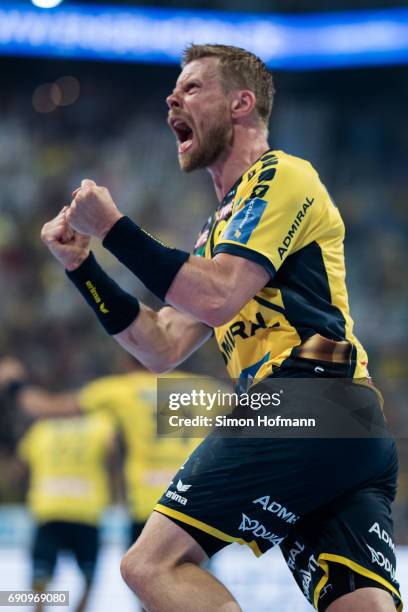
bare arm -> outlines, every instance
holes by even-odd
[[[51,392],[41,387],[27,383],[27,373],[23,364],[17,359],[10,357],[5,357],[0,362],[0,392],[8,393],[14,387],[12,394],[16,403],[28,414],[35,417],[64,416],[70,416],[81,413],[81,410],[76,392]]]
[[[242,257],[221,253],[210,260],[201,257],[191,256],[180,268],[165,296],[167,302],[182,312],[190,314],[193,318],[214,327],[224,324],[233,318],[250,299],[267,284],[270,278],[268,272],[259,264]],[[74,199],[66,213],[67,222],[77,231],[87,233],[102,240],[123,215],[117,208],[106,188],[97,186],[93,181],[83,180],[80,189],[76,190]]]
[[[226,254],[219,254],[211,260],[191,256],[178,272],[166,294],[166,301],[175,308],[163,308],[157,313],[142,304],[139,314],[129,326],[114,337],[124,348],[150,369],[157,372],[170,370],[180,363],[199,347],[210,335],[209,327],[216,327],[229,321],[269,280],[269,276],[262,266],[247,259]],[[69,270],[75,270],[89,255],[89,237],[78,232],[90,232],[101,238],[121,216],[106,189],[97,187],[92,181],[85,180],[74,201],[69,210],[63,209],[56,218],[45,225],[42,231],[42,238],[54,256]],[[85,219],[74,230],[69,224],[75,216],[84,215]],[[95,223],[103,225],[97,231],[92,227]],[[76,200],[82,203],[79,209]]]
[[[180,312],[173,308],[165,307],[157,313],[141,303],[139,315],[128,328],[112,337],[129,352],[148,368],[154,371],[161,372],[171,369],[184,360],[210,337],[211,331],[208,327],[190,315]],[[77,268],[89,255],[89,238],[72,230],[69,226],[63,209],[56,218],[44,225],[42,232],[42,239],[56,259],[67,269],[72,270]]]
[[[242,257],[221,253],[210,259],[192,256],[182,265],[166,294],[166,301],[179,310],[212,327],[216,327],[230,321],[253,296],[265,286],[270,277],[267,271],[259,264]],[[74,193],[75,197],[66,213],[66,221],[78,232],[84,232],[103,240],[111,229],[123,216],[116,206],[108,190],[104,187],[99,187],[92,181],[85,179]]]
[[[141,303],[141,311],[133,323],[125,330],[115,336],[115,340],[126,350],[134,356],[150,370],[158,373],[170,370],[183,361],[203,344],[211,335],[211,329],[190,316],[170,307],[165,307],[156,312]]]
[[[266,285],[269,279],[269,275],[261,265],[243,258],[226,254],[218,254],[211,260],[192,256],[181,268],[175,278],[166,296],[166,300],[175,307],[189,313],[194,317],[213,327],[221,326],[231,320],[252,297]]]
[[[197,257],[192,257],[183,265],[166,295],[166,300],[176,308],[165,307],[157,313],[143,305],[137,318],[127,329],[114,337],[123,347],[152,371],[163,372],[174,368],[202,345],[211,336],[209,326],[218,326],[231,320],[240,310],[267,282],[269,278],[267,273],[260,265],[239,257],[219,253],[212,261]]]
[[[73,416],[81,413],[81,409],[75,392],[66,392],[54,393],[40,387],[30,385],[24,388],[18,393],[17,400],[20,407],[28,414],[35,417],[54,417]]]

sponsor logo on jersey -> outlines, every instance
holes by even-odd
[[[198,250],[199,249],[205,245],[208,239],[210,231],[208,227],[199,235],[196,242],[194,246],[194,250]]]
[[[227,364],[230,359],[236,344],[236,338],[237,336],[244,340],[253,337],[259,329],[266,329],[269,328],[260,311],[255,314],[255,321],[244,321],[240,320],[232,322],[229,326],[223,337],[219,347],[225,363]],[[272,328],[280,325],[275,322],[274,324],[270,326]]]
[[[272,513],[277,515],[277,517],[290,524],[294,524],[299,518],[299,517],[276,501],[270,501],[270,496],[267,495],[252,501],[253,504],[260,504],[264,510]]]
[[[224,220],[230,216],[231,216],[234,202],[232,201],[222,207],[216,212],[215,217],[216,221]]]
[[[227,240],[238,241],[242,244],[247,244],[247,243],[260,220],[267,205],[267,201],[256,195],[245,201],[245,204],[233,215],[224,232],[222,235],[222,240]]]
[[[263,539],[275,545],[279,545],[284,539],[284,538],[270,531],[256,519],[252,519],[246,515],[247,514],[242,513],[242,518],[239,530],[246,532],[251,532],[253,536]]]
[[[278,253],[281,261],[283,259],[290,245],[300,226],[306,215],[308,210],[314,202],[314,198],[307,197],[298,212],[281,244],[278,248]]]

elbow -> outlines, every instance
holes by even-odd
[[[172,371],[178,364],[177,358],[173,353],[173,351],[168,351],[160,354],[156,354],[153,358],[148,360],[149,361],[144,362],[145,367],[151,372],[158,375],[167,373]]]
[[[211,315],[210,315],[203,320],[203,322],[207,325],[212,328],[216,328],[224,325],[228,323],[232,319],[234,315],[230,315],[230,314],[227,315],[223,313],[211,313]]]
[[[232,303],[225,298],[224,298],[215,302],[206,304],[205,308],[202,315],[202,322],[213,328],[224,325],[230,321],[237,313],[237,312]]]
[[[154,374],[165,374],[173,370],[174,369],[174,365],[173,364],[162,362],[164,363],[157,363],[147,366],[148,370]]]

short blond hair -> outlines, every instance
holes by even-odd
[[[210,44],[200,45],[192,44],[184,50],[182,57],[182,67],[193,61],[207,57],[215,57],[219,59],[219,66],[225,90],[229,91],[234,88],[249,89],[256,95],[256,111],[263,122],[268,125],[273,103],[274,94],[275,92],[272,73],[267,68],[264,62],[255,55],[239,47],[216,44]]]

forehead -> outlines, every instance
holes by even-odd
[[[187,81],[191,79],[199,79],[208,83],[220,83],[220,76],[218,66],[219,59],[215,57],[207,57],[198,59],[188,63],[183,69],[178,78],[175,86],[182,86]]]

